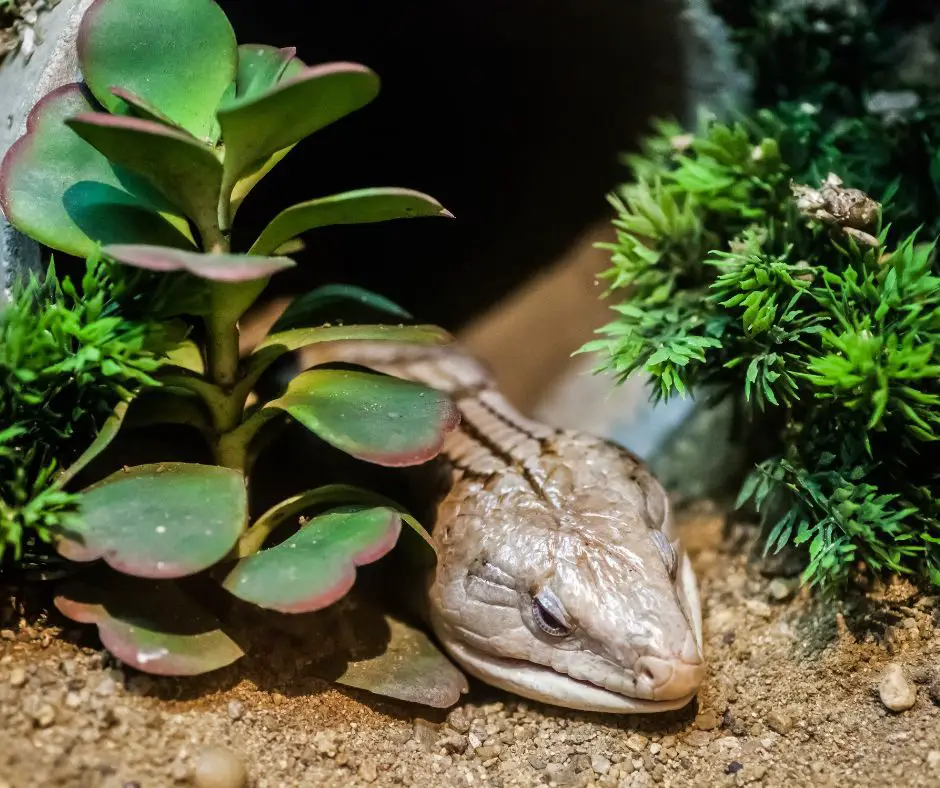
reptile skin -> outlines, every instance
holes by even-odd
[[[556,429],[523,417],[506,402],[481,364],[453,347],[428,349],[387,343],[346,342],[305,354],[304,366],[340,359],[427,384],[451,394],[460,409],[461,426],[447,437],[441,456],[451,472],[432,531],[439,558],[428,584],[428,616],[434,632],[454,661],[478,679],[525,697],[575,709],[621,713],[646,713],[681,708],[692,699],[703,677],[700,604],[695,575],[671,523],[668,500],[662,488],[635,456],[613,443],[581,433]]]

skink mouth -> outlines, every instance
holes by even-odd
[[[612,713],[658,713],[683,708],[693,699],[705,673],[704,662],[686,662],[681,659],[671,661],[654,657],[643,657],[638,660],[633,683],[629,694],[612,689],[592,681],[562,673],[546,666],[518,659],[495,657],[461,643],[444,643],[452,657],[466,670],[480,680],[529,699],[576,710]]]

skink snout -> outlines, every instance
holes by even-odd
[[[687,636],[679,653],[672,657],[663,657],[648,655],[640,657],[635,664],[634,669],[637,691],[642,698],[661,701],[676,700],[695,694],[703,679],[705,672],[705,666],[700,649],[691,631]]]

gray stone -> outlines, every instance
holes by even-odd
[[[0,66],[0,105],[3,109],[0,118],[0,157],[4,156],[12,144],[24,132],[28,113],[40,98],[56,88],[80,78],[75,49],[75,39],[81,18],[92,0],[62,0],[57,5],[40,13],[35,26],[30,33],[31,44],[5,59]],[[13,230],[0,213],[0,309],[8,298],[13,277],[22,272],[39,269],[40,257],[38,245]]]

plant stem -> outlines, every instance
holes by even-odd
[[[236,384],[239,359],[239,334],[236,321],[230,319],[221,305],[217,305],[217,299],[213,298],[212,315],[205,321],[208,334],[208,358],[211,378],[213,382],[228,391]]]

